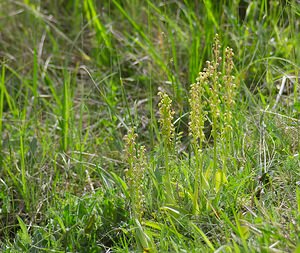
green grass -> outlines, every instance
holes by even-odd
[[[0,4],[0,129],[0,252],[300,252],[300,196],[299,181],[300,119],[299,100],[300,35],[299,24],[300,6],[297,0],[275,1],[140,1],[136,0],[78,1],[2,0]],[[216,32],[220,39],[220,73],[215,72],[202,82],[198,98],[191,88],[199,74],[215,56],[212,49]],[[233,92],[226,80],[225,47],[232,47],[235,54],[232,73],[236,87]],[[189,123],[193,116],[201,121],[193,132]],[[286,79],[280,99],[276,101],[284,79]],[[167,94],[168,99],[163,102],[158,94]],[[191,99],[198,109],[194,114]]]

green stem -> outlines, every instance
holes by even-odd
[[[200,142],[200,144],[194,146],[196,161],[195,179],[194,186],[193,206],[193,213],[195,214],[199,213],[200,208],[199,201],[199,196],[201,196],[203,187],[203,182],[202,178],[203,174],[203,162],[201,150],[202,150],[202,142]]]
[[[172,189],[171,180],[169,165],[169,151],[167,146],[165,144],[164,150],[165,148],[165,155],[164,153],[165,163],[166,178],[165,176],[166,183],[165,181],[166,187],[166,199],[169,204],[173,204],[174,202],[174,197]]]
[[[217,119],[215,114],[213,117],[213,132],[214,144],[213,161],[213,174],[215,175],[217,168]]]

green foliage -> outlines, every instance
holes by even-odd
[[[299,124],[299,68],[300,64],[299,31],[299,4],[297,0],[281,1],[186,1],[146,1],[130,0],[121,1],[5,0],[0,2],[0,193],[0,252],[270,252],[299,252],[300,215],[299,170],[300,131]]]

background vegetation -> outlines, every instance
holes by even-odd
[[[299,143],[300,131],[299,75],[300,55],[300,5],[298,0],[226,1],[189,1],[111,0],[107,1],[85,0],[1,0],[0,5],[0,164],[0,252],[300,252],[300,180]],[[199,74],[205,67],[210,75],[204,80]],[[233,59],[229,56],[227,47],[232,47],[234,54]],[[229,68],[232,59],[234,63],[233,69]],[[220,42],[214,39],[217,32]],[[216,47],[220,58],[216,57]]]

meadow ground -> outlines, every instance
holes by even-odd
[[[205,0],[201,1],[175,0],[171,1],[109,0],[105,1],[87,0],[0,0],[0,7],[0,207],[0,252],[296,252],[300,252],[300,158],[300,101],[299,97],[300,35],[300,4],[298,0],[274,1]]]

